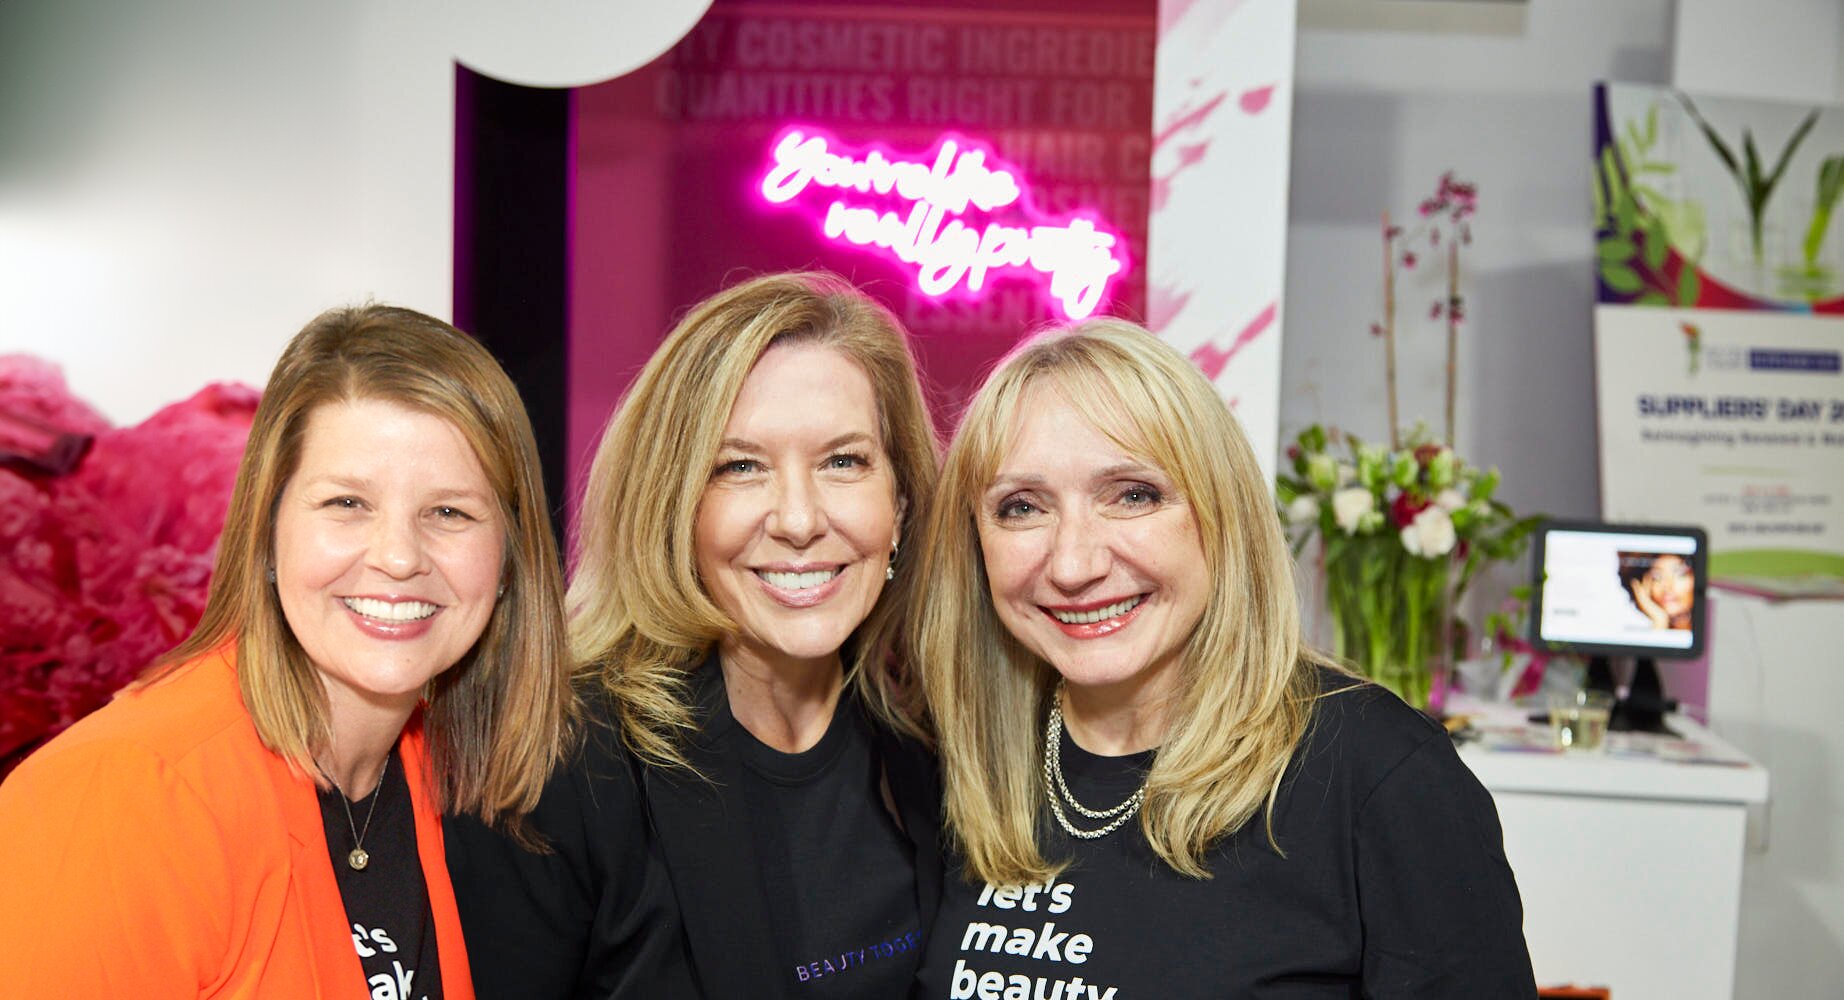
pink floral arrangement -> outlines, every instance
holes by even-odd
[[[216,546],[237,468],[260,393],[234,384],[213,384],[134,427],[114,428],[89,405],[71,395],[57,367],[28,356],[0,356],[0,546],[12,554],[0,567],[0,776],[36,747],[96,708],[189,633],[202,613]],[[22,438],[35,435],[49,446],[35,452]],[[67,443],[88,439],[88,450]]]
[[[1384,260],[1384,319],[1371,323],[1370,334],[1384,340],[1388,421],[1391,448],[1400,448],[1396,368],[1396,269],[1414,270],[1420,258],[1415,248],[1425,243],[1430,253],[1439,251],[1444,241],[1447,253],[1445,294],[1429,304],[1429,319],[1446,321],[1444,443],[1450,447],[1454,444],[1458,330],[1467,313],[1460,289],[1460,247],[1472,244],[1471,219],[1479,207],[1476,185],[1456,179],[1451,170],[1440,176],[1435,193],[1419,204],[1420,222],[1411,229],[1391,223],[1388,213],[1383,215]]]

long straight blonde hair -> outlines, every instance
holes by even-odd
[[[542,786],[567,747],[570,698],[563,622],[561,569],[549,519],[533,431],[516,387],[485,348],[447,323],[408,309],[370,305],[329,310],[312,320],[285,348],[264,389],[233,489],[206,606],[196,630],[136,683],[150,684],[180,665],[234,639],[241,696],[263,744],[308,775],[319,774],[312,757],[329,739],[326,697],[317,673],[287,623],[272,582],[276,505],[299,461],[310,416],[322,406],[353,400],[383,400],[445,419],[464,436],[491,484],[505,531],[504,589],[478,641],[459,662],[431,680],[424,717],[436,802],[444,810],[469,813],[525,837],[521,817],[536,805]]]
[[[735,401],[755,362],[774,344],[798,341],[831,347],[860,367],[873,385],[882,448],[893,465],[898,509],[917,515],[933,498],[939,450],[905,333],[893,314],[842,279],[822,273],[785,273],[760,277],[727,289],[694,306],[645,365],[616,410],[595,454],[579,516],[573,577],[567,596],[571,650],[580,672],[611,693],[623,739],[630,750],[652,766],[687,766],[680,741],[694,725],[683,680],[690,669],[735,625],[714,603],[698,578],[693,540],[696,514]],[[892,560],[894,576],[855,635],[848,676],[866,705],[892,725],[920,737],[919,686],[908,681],[895,658],[902,611],[916,585],[917,548],[906,540]]]
[[[1067,862],[1044,857],[1039,836],[1049,813],[1041,772],[1043,722],[1058,674],[1009,635],[994,610],[978,536],[979,503],[1015,439],[1028,389],[1051,384],[1118,447],[1168,473],[1192,510],[1213,589],[1201,618],[1181,650],[1169,725],[1150,771],[1139,826],[1151,846],[1173,870],[1206,878],[1205,854],[1219,839],[1243,826],[1267,803],[1271,833],[1273,795],[1310,719],[1319,657],[1303,648],[1290,558],[1264,477],[1236,420],[1196,367],[1143,329],[1120,320],[1097,320],[1030,340],[1002,361],[973,398],[947,451],[940,486],[920,543],[929,596],[913,608],[909,634],[936,730],[944,773],[947,827],[972,876],[995,884],[1017,884],[1048,878]]]

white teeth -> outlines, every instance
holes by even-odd
[[[417,621],[430,617],[440,609],[437,605],[418,601],[392,602],[368,598],[346,598],[342,601],[348,608],[364,617],[382,621],[395,622]]]
[[[1110,605],[1088,612],[1067,612],[1051,610],[1051,615],[1064,624],[1088,624],[1098,622],[1124,614],[1138,605],[1143,597],[1137,595]]]
[[[762,570],[757,572],[760,577],[773,586],[787,590],[803,590],[817,587],[833,579],[841,571],[835,569],[829,570],[802,572],[778,572]]]

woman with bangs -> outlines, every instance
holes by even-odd
[[[1106,319],[1033,339],[1004,360],[975,396],[947,453],[937,499],[919,540],[931,597],[914,608],[910,637],[938,734],[949,837],[962,878],[949,877],[920,975],[921,997],[1116,998],[1534,998],[1518,898],[1491,798],[1459,760],[1440,726],[1302,645],[1290,558],[1260,469],[1234,417],[1194,365],[1140,328]]]
[[[939,882],[937,781],[917,741],[915,694],[895,662],[896,630],[918,581],[907,527],[933,496],[938,450],[905,334],[891,313],[842,280],[821,274],[779,274],[744,282],[693,307],[641,371],[606,429],[589,475],[568,602],[571,645],[590,722],[584,750],[550,785],[532,819],[554,851],[536,855],[472,825],[451,838],[451,862],[484,997],[620,996],[632,910],[604,902],[625,889],[609,871],[646,846],[624,830],[630,816],[644,813],[673,890],[697,982],[706,998],[907,996]]]
[[[449,809],[529,840],[523,820],[565,747],[568,704],[562,586],[532,432],[516,388],[484,348],[450,325],[410,310],[375,305],[326,311],[289,342],[265,387],[233,489],[203,618],[190,636],[119,697],[35,752],[0,788],[0,994],[23,997],[471,998],[469,963],[444,858],[441,813]]]

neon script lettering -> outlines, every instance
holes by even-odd
[[[759,186],[763,197],[773,204],[787,204],[811,187],[837,190],[842,196],[830,203],[821,223],[826,238],[884,250],[917,270],[917,285],[926,295],[943,296],[963,286],[968,293],[980,293],[991,273],[1010,269],[1038,276],[1071,320],[1088,317],[1104,300],[1109,282],[1124,269],[1119,238],[1085,215],[1058,222],[1034,217],[1015,171],[962,139],[943,139],[928,163],[901,159],[876,149],[859,156],[834,151],[832,140],[806,130],[790,129],[774,145],[773,164]],[[1005,221],[989,218],[980,227],[960,218],[971,209],[990,215],[1008,207],[1016,217]],[[887,207],[848,203],[850,193],[898,205]]]

